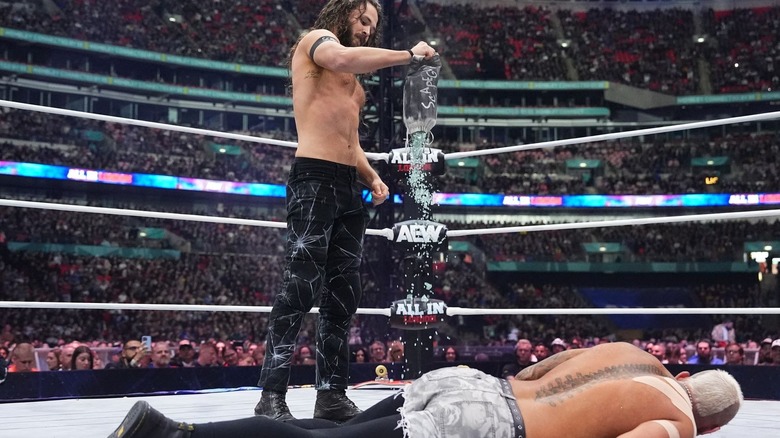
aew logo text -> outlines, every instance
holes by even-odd
[[[447,228],[442,224],[428,221],[407,221],[397,224],[394,228],[394,241],[397,243],[427,243],[440,244],[445,240]]]

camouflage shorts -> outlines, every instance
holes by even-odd
[[[525,431],[523,421],[509,382],[488,375],[476,369],[464,368],[443,368],[425,374],[403,390],[404,404],[400,410],[402,418],[398,426],[403,428],[405,438],[525,438]]]

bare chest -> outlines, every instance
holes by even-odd
[[[365,104],[365,92],[361,84],[353,74],[332,72],[321,68],[313,68],[306,73],[302,82],[311,88],[312,93],[320,93],[326,95],[334,94],[339,96],[348,98],[348,100],[361,107]]]

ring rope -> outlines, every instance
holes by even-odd
[[[445,154],[445,159],[450,160],[478,156],[579,144],[600,141],[612,140],[679,131],[755,121],[770,120],[780,118],[780,111],[681,124],[622,132],[605,134],[521,145],[452,153]],[[0,100],[0,106],[33,111],[127,124],[218,137],[289,147],[297,147],[297,143],[281,140],[188,127],[105,115],[16,102],[4,100]],[[367,159],[389,161],[389,153],[377,153],[365,152]]]
[[[453,307],[447,307],[446,311],[448,316],[519,315],[635,315],[668,315],[691,314],[701,315],[774,314],[780,314],[780,307],[732,308],[690,308],[676,307],[654,308],[554,308],[480,309]],[[150,304],[132,303],[96,303],[50,302],[0,301],[0,308],[35,309],[104,310],[182,311],[270,313],[273,307],[267,306],[209,305]],[[358,308],[356,314],[370,315],[391,316],[391,309]],[[307,313],[318,313],[320,308],[314,307]]]
[[[776,119],[780,118],[780,111],[775,112],[762,113],[744,116],[688,123],[614,133],[604,134],[560,140],[534,143],[525,145],[511,146],[445,154],[445,158],[449,160],[478,156],[546,148],[569,145],[627,138],[686,130],[756,121]]]
[[[643,315],[647,314],[656,315],[668,315],[691,314],[701,315],[774,314],[780,314],[780,307],[734,308],[685,308],[681,307],[649,308],[553,308],[547,309],[543,308],[535,309],[475,309],[455,307],[447,308],[447,316],[461,315],[465,316],[488,315],[583,315],[587,316],[594,315]]]
[[[448,237],[542,231],[548,231],[625,226],[655,224],[664,224],[703,221],[730,220],[751,218],[780,217],[780,208],[771,210],[755,210],[740,212],[712,213],[703,214],[624,219],[588,222],[578,222],[557,224],[535,225],[481,229],[447,230]],[[28,208],[89,213],[189,221],[277,228],[287,228],[286,223],[280,222],[211,216],[100,207],[27,201],[0,198],[0,206]],[[392,229],[367,229],[365,234],[385,237],[389,240],[394,240],[394,233]]]
[[[86,310],[133,310],[176,311],[219,312],[238,312],[261,313],[271,313],[272,306],[250,306],[228,305],[189,305],[167,304],[121,303],[87,303],[65,302],[36,302],[14,301],[0,301],[0,308],[37,309]],[[375,315],[390,316],[390,309],[376,309],[362,308],[358,313],[369,315]],[[307,313],[319,313],[319,307],[314,307]]]
[[[728,220],[749,218],[780,217],[780,209],[772,210],[755,210],[740,212],[712,213],[658,217],[625,219],[585,222],[539,225],[535,225],[481,229],[447,230],[447,237],[453,237],[506,233],[565,230],[591,228],[612,227],[638,225],[678,223],[702,221]]]
[[[167,124],[100,114],[22,103],[4,100],[0,100],[0,106],[45,113],[69,116],[118,123],[189,133],[208,136],[225,138],[256,143],[268,144],[287,147],[296,148],[298,144],[294,142],[218,131]],[[385,153],[373,153],[366,152],[367,159],[388,161],[389,154]]]
[[[0,199],[0,206],[40,209],[112,215],[190,221],[223,224],[245,225],[258,227],[281,228],[287,228],[287,224],[283,222],[268,221],[248,219],[175,213],[101,207],[28,201],[8,199]],[[391,229],[376,230],[366,229],[366,235],[377,235],[392,239],[393,235]]]
[[[223,132],[204,129],[139,120],[86,112],[16,102],[4,100],[0,100],[0,106],[52,114],[62,115],[118,123],[182,132],[201,135],[225,138],[250,142],[269,144],[288,147],[297,147],[297,143],[293,142],[233,133]]]
[[[224,224],[244,225],[251,226],[277,228],[287,228],[286,223],[280,222],[235,218],[211,216],[176,213],[114,208],[77,205],[73,204],[64,204],[8,199],[0,199],[0,206],[41,209],[46,210],[51,210],[124,216],[191,221]]]

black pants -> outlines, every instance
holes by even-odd
[[[236,420],[194,425],[193,438],[231,438],[235,437],[250,438],[254,437],[273,438],[330,438],[334,437],[345,438],[403,438],[403,430],[397,427],[401,417],[397,410],[403,405],[404,400],[402,396],[391,396],[381,401],[349,421],[341,425],[325,420],[312,419],[283,422],[272,420],[267,417],[258,416]]]
[[[362,245],[368,218],[366,207],[362,201],[362,188],[357,178],[356,168],[322,160],[303,158],[296,158],[290,172],[287,188],[287,226],[286,263],[281,290],[276,296],[270,318],[265,358],[258,384],[265,389],[286,393],[289,380],[291,361],[303,318],[320,297],[319,323],[316,338],[316,388],[344,390],[347,386],[349,368],[348,329],[362,294],[359,273],[362,254]]]

